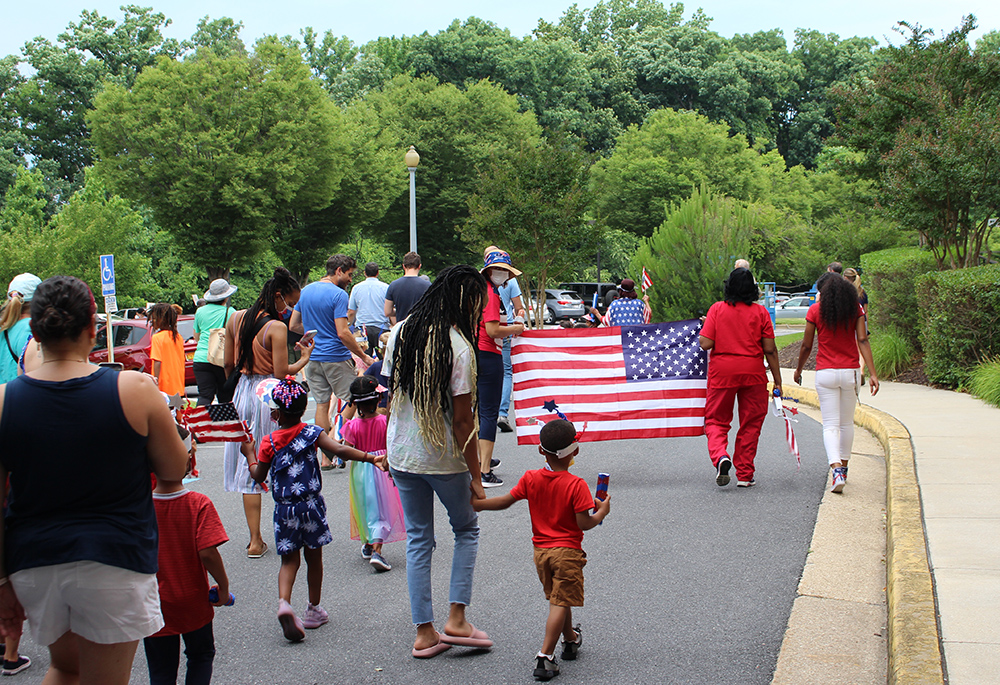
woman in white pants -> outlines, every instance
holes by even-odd
[[[853,418],[860,378],[859,367],[859,352],[870,370],[870,386],[872,396],[878,392],[879,384],[873,363],[862,310],[855,287],[838,274],[826,273],[818,281],[819,301],[808,309],[806,326],[794,380],[801,385],[802,369],[811,352],[814,338],[818,334],[818,343],[816,363],[816,386],[822,416],[824,444],[832,471],[832,492],[841,493],[846,483],[848,464],[852,449],[854,433]]]

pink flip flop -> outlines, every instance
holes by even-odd
[[[429,648],[419,649],[413,648],[411,652],[413,657],[424,659],[431,658],[441,653],[450,649],[451,645],[444,643],[442,634],[438,634],[439,638],[439,642]]]
[[[491,648],[494,644],[487,634],[473,626],[473,630],[470,636],[455,636],[445,633],[441,635],[441,641],[452,645],[479,648]]]

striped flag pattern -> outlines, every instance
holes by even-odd
[[[182,410],[181,415],[186,426],[200,442],[245,442],[253,440],[246,426],[239,416],[233,403],[214,404]]]
[[[516,416],[518,444],[538,444],[538,435],[544,422],[554,419],[556,408],[574,422],[578,431],[587,425],[580,440],[587,441],[692,436],[703,435],[707,376],[707,355],[698,345],[699,320],[607,328],[530,331],[515,339],[512,344],[513,394]]]
[[[801,457],[800,452],[791,423],[798,420],[789,417],[789,412],[794,413],[798,412],[784,407],[780,396],[775,396],[772,398],[773,404],[773,411],[774,415],[783,419],[786,430],[786,440],[789,447],[790,453],[796,457],[798,468],[801,469]]]
[[[653,283],[648,273],[643,266],[642,271],[641,287],[643,291],[644,291],[652,287]]]

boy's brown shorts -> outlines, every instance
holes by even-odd
[[[583,568],[586,564],[586,553],[579,549],[561,547],[551,548],[536,548],[534,550],[534,560],[539,578],[543,585],[546,598],[552,604],[559,606],[571,606],[582,607],[584,603],[584,585]]]

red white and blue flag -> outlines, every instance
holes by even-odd
[[[648,273],[644,266],[642,269],[641,288],[644,292],[651,287],[652,287],[653,283]]]
[[[233,402],[219,404],[213,404],[182,410],[181,414],[184,423],[193,435],[201,442],[245,442],[253,440],[245,424],[240,418]]]
[[[538,444],[538,435],[544,422],[554,419],[556,407],[580,430],[586,422],[581,440],[586,441],[693,436],[703,435],[707,382],[707,355],[698,345],[700,321],[688,321],[606,328],[529,331],[514,340],[512,346],[513,378],[513,398],[517,419],[518,444]]]

